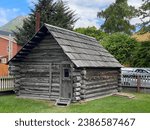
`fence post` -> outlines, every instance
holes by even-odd
[[[141,79],[139,75],[137,75],[137,92],[140,92],[141,83]]]

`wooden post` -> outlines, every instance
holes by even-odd
[[[141,79],[139,75],[137,75],[137,92],[140,92],[141,83]]]

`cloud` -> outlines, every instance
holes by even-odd
[[[139,19],[142,17],[138,17],[131,19],[130,23],[133,25],[142,23],[142,21]],[[145,17],[147,18],[143,19],[143,23],[144,22],[149,21],[149,17]]]
[[[96,26],[98,29],[100,26],[104,21],[104,19],[101,19],[97,18],[97,12],[98,12],[105,9],[111,4],[115,2],[115,0],[64,0],[62,1],[67,1],[68,5],[71,9],[71,10],[75,10],[76,14],[77,12],[77,17],[81,18],[76,22],[75,27],[76,28],[81,27]],[[136,3],[135,0],[128,0],[128,4],[136,7],[137,8],[141,5],[142,1],[143,0],[136,0]],[[140,22],[140,19],[136,18],[137,19],[133,19],[132,18],[131,23],[134,24],[138,22]]]
[[[135,0],[137,1],[133,0],[128,0],[128,4],[133,6],[137,9],[141,6],[142,0]]]
[[[11,19],[17,16],[20,9],[16,8],[9,9],[3,8],[0,7],[0,26],[4,25],[5,24]],[[11,15],[10,16],[10,14],[11,14]]]
[[[75,27],[76,28],[81,27],[96,26],[98,28],[101,26],[99,25],[101,22],[97,17],[97,12],[103,9],[104,8],[105,8],[115,1],[116,0],[106,0],[108,1],[100,0],[72,0],[68,1],[69,0],[64,0],[62,1],[67,1],[69,7],[70,7],[71,10],[75,10],[75,14],[76,13],[78,18],[81,18],[76,22]]]

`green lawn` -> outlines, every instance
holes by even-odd
[[[16,112],[23,113],[21,112],[28,113],[32,113],[30,112],[36,113],[40,112],[42,113],[51,112],[51,113],[55,112],[68,113],[72,112],[77,113],[121,113],[119,112],[128,113],[132,113],[130,112],[139,113],[145,113],[145,112],[149,113],[150,111],[150,94],[140,94],[134,93],[135,97],[134,99],[130,99],[126,97],[114,96],[107,97],[95,100],[82,103],[74,103],[67,107],[59,107],[54,105],[54,102],[45,101],[41,100],[25,99],[18,98],[17,99],[15,95],[7,96],[0,96],[0,112],[2,113],[6,112],[7,113],[18,113]]]

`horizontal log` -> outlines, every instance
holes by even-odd
[[[59,97],[59,93],[57,92],[51,92],[51,95],[49,96],[55,96]]]
[[[83,96],[86,92],[86,90],[81,90],[80,92]]]
[[[118,80],[110,79],[108,80],[99,80],[91,81],[87,81],[84,83],[88,86],[99,84],[106,83],[110,83],[116,81],[114,82],[118,82]]]
[[[36,91],[38,92],[34,91],[23,90],[19,90],[20,93],[28,94],[35,95],[40,95],[49,96],[49,92],[40,92]]]
[[[107,86],[114,86],[112,85],[118,86],[118,83],[116,82],[113,82],[109,83],[105,83],[94,85],[88,86],[84,89],[88,90],[92,89],[99,88]]]
[[[79,97],[80,96],[76,97],[75,98],[76,101],[80,101],[82,99]]]
[[[99,93],[103,91],[109,91],[107,90],[117,89],[117,86],[113,86],[109,87],[106,87],[94,89],[90,90],[86,90],[84,94],[90,94],[95,93]]]
[[[31,83],[27,82],[21,83],[23,82],[19,83],[22,85],[26,85],[29,86],[27,85],[32,86],[32,85],[35,86],[43,86],[48,87],[49,85],[49,83]]]
[[[51,92],[58,92],[59,94],[60,89],[58,88],[53,88],[52,87]]]
[[[74,92],[73,95],[76,96],[80,96],[80,92]]]
[[[85,85],[81,85],[81,89],[86,89],[86,85],[84,84]]]
[[[9,67],[9,70],[14,71],[20,71],[20,67]]]
[[[59,54],[63,54],[64,56],[64,54],[62,50],[62,49],[59,48],[55,49],[55,50],[51,48],[52,49],[40,49],[36,48],[33,50],[32,51],[31,55],[30,53],[31,57],[33,55],[40,55],[44,54],[42,55],[48,54],[46,55],[51,54],[57,54],[58,53]]]
[[[30,63],[32,64],[23,63],[23,65],[21,65],[22,69],[49,69],[49,64],[43,65],[45,64],[38,65],[37,63],[37,65]]]
[[[80,88],[74,88],[75,93],[76,92],[78,92],[82,89]]]
[[[15,79],[14,82],[16,84],[20,84],[21,80],[22,79]]]
[[[25,83],[23,82],[28,82],[35,83],[33,82],[40,83],[49,83],[49,77],[29,77],[31,78],[25,77],[27,78],[21,78],[21,82]]]
[[[45,36],[44,38],[41,42],[41,44],[47,43],[49,45],[51,43],[56,43],[56,40],[51,37],[52,38],[48,37],[46,38]]]
[[[51,86],[54,87],[60,87],[60,84],[58,83],[52,83]]]
[[[82,75],[86,75],[87,71],[86,73],[86,70],[82,70],[81,73]]]
[[[52,78],[52,83],[60,83],[60,78]]]
[[[18,79],[19,79],[23,76],[19,75],[15,75],[14,77]]]
[[[24,77],[32,78],[33,77],[45,77],[45,78],[49,77],[49,73],[45,72],[41,73],[35,72],[31,72],[33,73],[21,73],[21,76]]]
[[[79,72],[72,72],[72,75],[75,76],[81,76],[81,73]]]
[[[46,45],[42,45],[42,44],[36,48],[34,49],[37,50],[41,49],[41,50],[45,49],[49,50],[50,48],[50,50],[55,49],[61,49],[61,47],[57,45],[48,45],[50,46]]]
[[[15,85],[15,88],[21,87],[22,86],[18,83],[13,84]]]
[[[81,83],[73,83],[73,87],[78,88],[76,87],[81,87]]]
[[[41,90],[45,91],[49,91],[49,88],[48,87],[44,88],[46,87],[42,87],[30,86],[20,86],[20,89],[29,89],[37,91],[43,91]]]
[[[18,71],[10,71],[10,75],[14,75],[12,76],[16,75],[20,75],[20,72]]]
[[[49,100],[50,98],[50,96],[40,95],[34,95],[21,93],[19,96],[19,97],[24,98],[29,98],[33,99],[31,98],[36,99],[44,99]]]
[[[52,57],[56,56],[55,57],[57,56],[58,58],[58,56],[61,57],[66,57],[64,53],[60,51],[56,51],[55,49],[55,51],[51,50],[47,50],[47,52],[43,52],[41,49],[42,52],[40,53],[36,52],[38,53],[34,52],[32,52],[32,54],[27,57],[28,59],[31,58],[42,58],[40,57],[45,56],[43,58]]]
[[[109,90],[111,91],[100,92],[102,93],[97,93],[86,95],[80,95],[81,98],[84,99],[94,98],[107,95],[112,94],[117,92],[117,90]]]
[[[49,69],[21,69],[21,73],[31,73],[29,72],[33,73],[32,72],[40,73],[45,72],[49,73]]]
[[[75,76],[74,78],[73,76],[73,81],[74,83],[79,82],[80,82],[81,78],[80,76]]]

